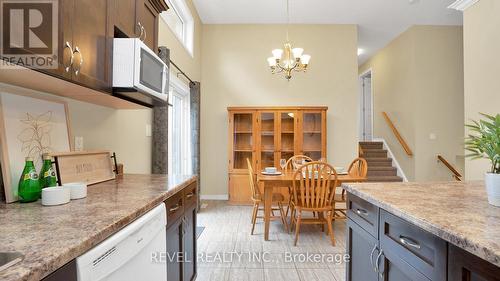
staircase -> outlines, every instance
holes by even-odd
[[[383,149],[383,142],[361,142],[359,143],[361,150],[362,154],[360,157],[366,158],[368,165],[368,169],[367,182],[401,182],[404,180],[397,175],[397,168],[393,167],[393,163],[392,159],[388,157],[387,150]]]

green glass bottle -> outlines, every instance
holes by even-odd
[[[35,201],[39,199],[41,194],[40,182],[34,166],[33,160],[31,157],[27,157],[24,169],[19,182],[18,188],[18,192],[19,198],[21,203],[31,202]]]
[[[40,186],[42,189],[48,187],[52,187],[57,186],[57,183],[55,171],[54,171],[52,163],[52,159],[48,154],[44,154],[43,157],[43,165],[39,176],[40,180]]]

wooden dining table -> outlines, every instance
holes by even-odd
[[[264,238],[267,242],[269,239],[269,229],[271,216],[272,200],[273,188],[292,186],[294,180],[293,176],[295,171],[282,171],[281,175],[265,175],[259,172],[257,176],[257,181],[259,185],[264,192],[264,221],[265,225],[264,234]],[[344,183],[362,182],[366,182],[366,177],[352,176],[348,174],[337,174],[337,187]],[[332,174],[332,181],[334,176]]]

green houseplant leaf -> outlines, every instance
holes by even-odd
[[[500,113],[495,116],[482,113],[479,113],[486,118],[478,121],[472,120],[472,124],[466,124],[466,127],[470,129],[470,133],[466,139],[465,144],[466,150],[470,153],[465,156],[474,159],[478,159],[482,158],[489,159],[491,163],[491,173],[500,174]]]

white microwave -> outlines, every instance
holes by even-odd
[[[143,93],[150,96],[155,99],[166,102],[168,98],[168,87],[167,83],[168,67],[161,59],[138,38],[115,38],[113,42],[113,87],[119,91],[127,92],[136,91]]]

